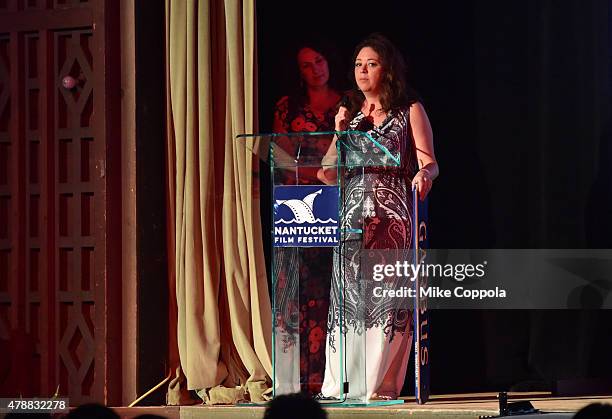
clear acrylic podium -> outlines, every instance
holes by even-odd
[[[363,330],[366,313],[365,306],[352,315],[351,325],[345,323],[345,286],[352,287],[351,298],[366,299],[370,289],[365,284],[373,279],[365,271],[356,283],[348,285],[342,280],[345,269],[354,269],[354,255],[347,255],[347,242],[358,243],[364,239],[362,225],[343,222],[349,197],[345,196],[345,186],[349,179],[362,181],[364,190],[368,190],[366,173],[371,170],[399,167],[401,157],[392,153],[366,133],[358,131],[337,132],[312,132],[281,134],[250,134],[237,136],[237,142],[269,165],[271,177],[272,205],[273,210],[271,215],[272,245],[273,385],[274,396],[304,391],[304,379],[300,372],[300,351],[308,350],[308,346],[299,342],[310,338],[301,333],[307,322],[299,308],[307,304],[300,289],[303,272],[315,262],[307,255],[315,248],[328,248],[334,257],[325,259],[328,266],[317,266],[318,270],[328,272],[319,279],[331,282],[333,268],[337,270],[336,277],[340,278],[332,288],[330,305],[338,310],[329,313],[340,331],[333,347],[340,354],[328,358],[326,368],[332,368],[340,385],[339,398],[322,403],[350,405],[371,404],[391,404],[399,401],[368,402],[366,394],[366,353],[377,348],[368,348]],[[333,185],[325,184],[318,179],[317,174],[322,168],[338,177]],[[328,146],[335,139],[336,158],[327,154]],[[406,255],[415,255],[414,249],[394,249]],[[318,385],[323,383],[325,371],[321,371]],[[351,207],[351,211],[364,211],[364,209]]]

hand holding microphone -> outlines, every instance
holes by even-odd
[[[335,117],[335,130],[338,131],[344,131],[347,129],[349,120],[349,113],[348,109],[344,106],[340,106],[337,113]]]

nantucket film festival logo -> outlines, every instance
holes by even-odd
[[[278,186],[274,188],[274,232],[273,243],[275,247],[330,247],[339,245],[339,227],[338,190],[336,186],[313,185],[292,185],[288,186]]]

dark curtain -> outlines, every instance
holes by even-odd
[[[610,128],[610,21],[610,6],[608,0],[503,0],[497,1],[475,0],[458,2],[440,1],[421,2],[389,1],[373,9],[358,0],[349,6],[316,0],[298,9],[258,2],[261,131],[271,126],[273,102],[284,94],[293,81],[294,52],[302,39],[325,38],[336,47],[341,80],[346,80],[353,48],[367,32],[381,31],[392,39],[408,58],[410,80],[422,97],[434,130],[434,140],[441,171],[430,198],[429,237],[431,248],[612,248],[612,150]],[[611,377],[612,317],[609,311],[443,311],[431,313],[431,380],[433,393],[551,387],[556,380]],[[412,392],[413,381],[407,376],[405,391]]]
[[[610,17],[608,1],[554,1],[550,0],[505,2],[506,10],[499,4],[478,0],[475,7],[475,28],[478,143],[491,200],[491,214],[495,248],[612,248],[612,208],[610,126]],[[487,377],[489,382],[518,389],[554,388],[557,381],[610,377],[611,361],[599,348],[612,346],[612,317],[609,311],[565,310],[567,311],[496,312],[483,314],[487,344]],[[584,278],[589,279],[585,269]]]

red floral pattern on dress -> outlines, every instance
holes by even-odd
[[[325,367],[325,348],[333,258],[331,248],[305,248],[300,252],[299,273],[300,288],[299,299],[301,303],[299,309],[300,356],[300,364],[301,390],[307,393],[314,394],[319,393],[322,385]],[[317,132],[332,131],[334,127],[335,108],[331,108],[324,114],[315,114],[307,104],[299,106],[295,101],[286,96],[278,101],[275,111],[275,118],[281,122],[280,132]],[[302,145],[302,153],[317,153],[323,156],[330,144],[331,136],[326,137],[313,137],[311,141]],[[301,178],[301,184],[316,184],[320,183],[315,176]],[[291,154],[295,153],[295,144],[281,143],[282,148]],[[284,183],[289,184],[293,182],[288,176]]]

